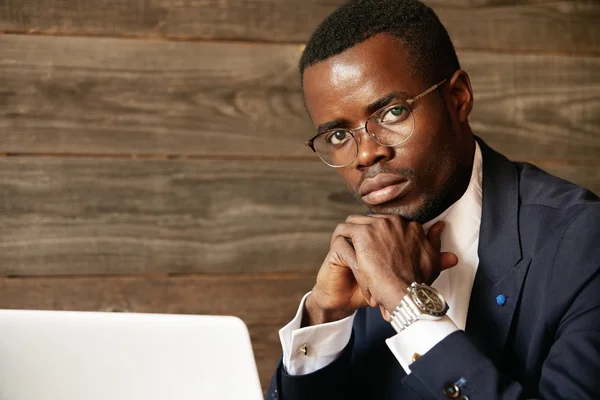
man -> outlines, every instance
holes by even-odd
[[[368,215],[354,215],[338,225],[312,291],[303,299],[295,319],[280,331],[283,353],[267,394],[268,399],[549,399],[600,399],[600,200],[588,191],[547,174],[530,164],[510,162],[473,135],[468,120],[474,101],[468,74],[461,69],[450,39],[432,10],[415,0],[351,0],[324,21],[307,44],[300,63],[305,103],[319,134],[307,143],[327,165],[334,167],[357,198],[371,211]]]

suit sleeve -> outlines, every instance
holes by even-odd
[[[548,321],[548,325],[555,333],[548,355],[543,364],[536,395],[531,396],[531,388],[526,391],[520,383],[509,378],[496,368],[493,362],[473,344],[468,336],[462,331],[451,334],[410,366],[412,373],[402,382],[413,390],[423,399],[448,399],[444,391],[451,383],[461,380],[460,396],[466,396],[472,400],[479,399],[493,400],[498,399],[509,400],[538,398],[543,399],[600,399],[600,212],[593,208],[577,215],[565,230],[550,267],[546,291],[552,295],[546,298],[547,315],[559,314],[555,320]]]
[[[328,365],[314,372],[303,375],[290,375],[286,372],[281,359],[278,364],[265,397],[266,400],[307,400],[305,399],[317,400],[352,399],[351,385],[349,385],[350,368],[354,336],[352,335],[348,344],[344,349],[338,358]]]

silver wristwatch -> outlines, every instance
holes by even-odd
[[[426,320],[437,320],[442,318],[447,312],[449,307],[440,293],[435,289],[427,285],[414,282],[407,289],[408,292],[391,314],[391,326],[399,333],[416,321],[421,319]]]

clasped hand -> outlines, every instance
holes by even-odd
[[[352,314],[356,309],[368,306],[380,307],[384,318],[389,319],[389,314],[400,302],[406,293],[406,288],[413,282],[431,284],[439,276],[440,272],[456,265],[458,260],[455,254],[441,251],[441,236],[446,224],[440,221],[433,225],[426,235],[420,223],[407,221],[396,215],[374,215],[351,215],[334,230],[330,245],[330,250],[318,273],[317,281],[306,303],[306,311],[303,325],[312,325],[336,320]]]

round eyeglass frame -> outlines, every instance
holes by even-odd
[[[412,108],[412,105],[419,99],[434,91],[446,82],[450,78],[446,78],[427,89],[418,95],[408,100],[387,105],[379,109],[369,116],[363,126],[350,129],[337,129],[327,130],[319,133],[304,143],[315,153],[316,153],[323,162],[327,165],[334,168],[341,168],[351,164],[357,159],[359,148],[354,132],[364,129],[370,138],[380,145],[386,147],[396,147],[407,141],[411,137],[414,132],[414,116]],[[413,120],[413,129],[409,135],[398,143],[391,145],[380,143],[375,134],[368,131],[367,126],[370,120],[376,116],[401,105],[407,106]],[[356,145],[356,153],[353,159],[349,162],[343,165],[333,165],[327,162],[314,147],[314,141],[323,135],[330,133],[332,131],[346,131],[351,135]]]

